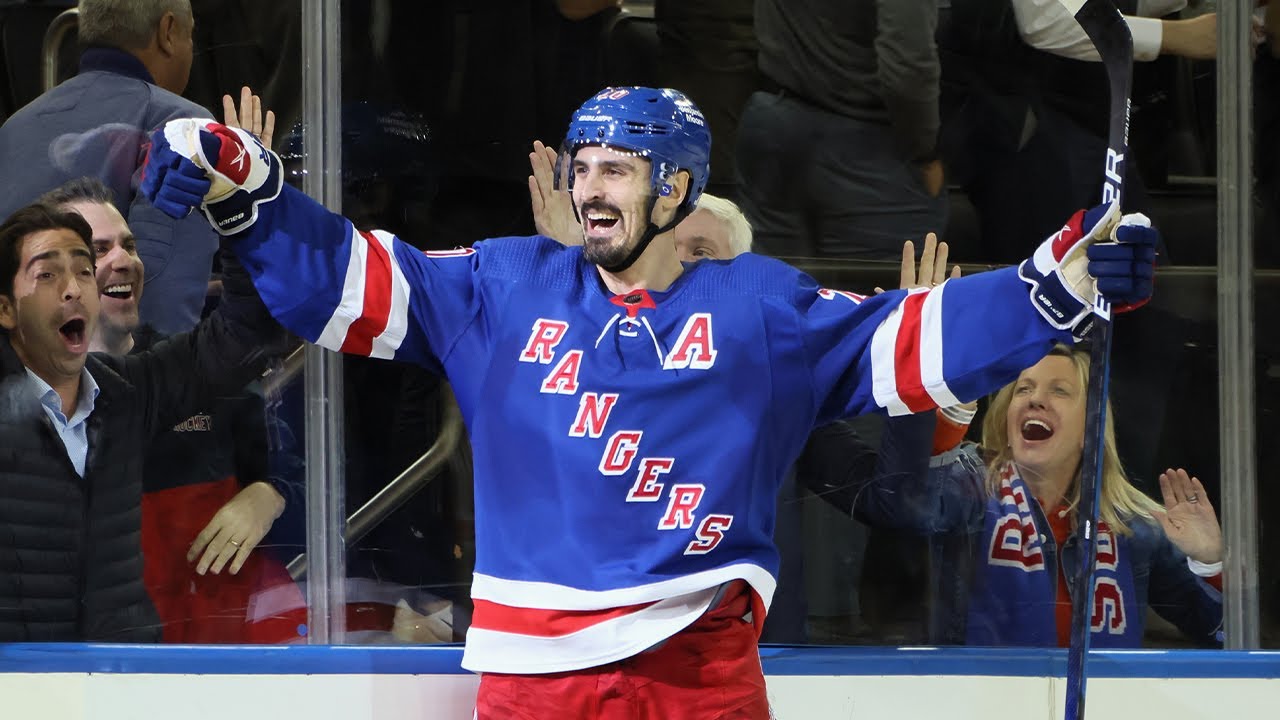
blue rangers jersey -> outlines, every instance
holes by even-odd
[[[777,486],[816,424],[879,409],[900,414],[971,400],[1012,380],[1070,334],[1043,322],[1014,268],[946,282],[932,291],[893,291],[869,298],[820,288],[809,277],[778,261],[754,255],[690,265],[669,289],[615,296],[577,249],[540,237],[491,239],[455,251],[422,253],[384,232],[363,232],[287,186],[234,244],[269,309],[290,330],[331,350],[416,362],[448,376],[467,424],[475,456],[476,569],[472,591],[476,606],[462,665],[477,672],[540,673],[591,667],[637,654],[690,625],[713,601],[717,588],[737,578],[749,583],[757,599],[753,621],[760,623],[774,591],[778,559],[771,539]]]

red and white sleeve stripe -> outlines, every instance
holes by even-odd
[[[952,392],[945,379],[942,316],[946,282],[930,290],[914,288],[874,332],[871,345],[873,380],[873,394],[877,404],[887,409],[890,415],[902,415],[958,404],[958,400]]]
[[[384,231],[363,232],[352,228],[351,253],[340,301],[316,342],[327,349],[379,358],[393,358],[407,332],[407,316],[410,288],[394,252],[394,236]]]

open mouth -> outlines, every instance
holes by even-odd
[[[59,332],[70,349],[77,349],[85,345],[87,339],[86,334],[86,324],[84,320],[79,318],[68,321],[59,327]]]
[[[1032,419],[1024,422],[1021,427],[1021,434],[1024,439],[1030,441],[1039,441],[1046,440],[1053,436],[1054,430],[1046,423],[1037,419]]]
[[[587,232],[591,235],[608,235],[619,225],[621,219],[619,214],[608,210],[600,209],[592,209],[583,211]]]
[[[122,300],[131,298],[133,294],[133,283],[120,283],[108,286],[101,291],[101,295],[115,299]]]

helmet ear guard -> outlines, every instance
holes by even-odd
[[[680,170],[680,168],[664,163],[659,163],[656,169],[656,173],[659,183],[660,183],[657,194],[663,197],[669,196],[672,191],[671,180]]]

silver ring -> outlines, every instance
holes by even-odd
[[[234,540],[228,540],[228,543],[232,544],[233,546],[240,547],[242,543]]]
[[[1187,497],[1188,502],[1193,503],[1198,503],[1198,497],[1196,494],[1192,494]]]

